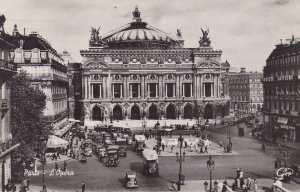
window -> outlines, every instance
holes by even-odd
[[[157,97],[157,84],[155,83],[149,83],[148,86],[149,96],[152,97]]]
[[[122,98],[122,84],[113,84],[113,94],[114,98]]]
[[[101,96],[100,84],[92,84],[93,98],[100,98]]]
[[[190,83],[184,83],[183,86],[183,92],[184,90],[183,96],[186,97],[192,97],[192,84]]]
[[[167,84],[166,85],[166,93],[167,97],[175,97],[175,84],[173,83],[169,83]]]
[[[134,99],[135,98],[139,97],[140,94],[139,91],[140,93],[139,88],[139,84],[138,83],[135,83],[131,84],[131,95]]]

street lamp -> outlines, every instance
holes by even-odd
[[[229,131],[228,129],[227,135],[229,146],[229,152],[233,151],[232,150],[232,143],[231,138],[232,140],[231,126],[229,126]]]
[[[46,163],[45,151],[48,139],[48,137],[44,136],[42,136],[38,138],[38,141],[42,142],[41,143],[42,148],[40,161],[42,165],[43,174],[42,181],[43,185],[42,186],[42,192],[46,192],[47,190],[45,182],[45,171],[44,167]]]
[[[212,156],[210,154],[209,159],[207,162],[207,167],[210,172],[210,190],[208,191],[213,192],[212,189],[212,172],[214,168],[215,164],[216,163],[212,160]]]
[[[185,152],[182,153],[182,147],[184,139],[183,138],[181,134],[180,133],[180,137],[178,139],[180,146],[180,150],[179,154],[177,151],[176,154],[176,161],[179,162],[179,167],[178,182],[178,186],[183,185],[184,183],[184,175],[182,173],[182,164],[185,160]]]

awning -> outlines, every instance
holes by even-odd
[[[66,148],[69,143],[69,142],[54,135],[50,135],[47,142],[47,148],[55,148],[64,147]]]
[[[278,117],[278,121],[276,122],[283,124],[287,124],[288,120],[288,118]]]
[[[3,156],[4,157],[12,152],[12,151],[20,146],[20,143],[17,144],[11,147],[7,150],[1,153],[0,156],[0,160]]]
[[[71,129],[71,127],[77,122],[70,122],[60,130],[56,131],[54,135],[59,136],[57,137],[62,137],[65,133]]]

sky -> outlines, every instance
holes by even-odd
[[[0,0],[0,14],[4,14],[6,18],[5,26],[5,31],[11,34],[15,23],[22,34],[25,28],[26,34],[35,31],[45,38],[59,52],[66,50],[70,52],[75,62],[81,62],[82,60],[79,51],[88,49],[91,27],[101,27],[100,31],[100,35],[125,25],[131,22],[133,17],[132,12],[137,4],[141,13],[141,18],[150,25],[169,33],[175,35],[177,29],[181,29],[186,48],[195,48],[199,46],[198,41],[202,35],[201,27],[205,30],[209,28],[209,36],[212,42],[211,45],[215,50],[223,50],[222,61],[228,61],[232,66],[245,67],[247,71],[262,71],[263,67],[267,58],[275,47],[275,45],[280,43],[280,38],[284,41],[295,35],[295,37],[300,37],[300,19],[299,15],[300,5],[300,0],[87,0]]]

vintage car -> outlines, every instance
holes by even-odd
[[[85,162],[83,163],[87,162],[87,157],[84,155],[83,154],[79,160],[79,162]]]
[[[142,153],[143,159],[143,170],[145,174],[150,175],[159,175],[158,157],[158,155],[156,151],[155,150],[145,149],[144,150]]]
[[[135,135],[135,151],[142,151],[145,145],[145,136],[143,135]]]
[[[119,154],[120,156],[124,156],[126,157],[127,155],[126,150],[127,142],[125,138],[123,138],[117,137],[115,143],[115,144],[119,146]]]
[[[119,146],[113,145],[111,145],[106,148],[106,150],[107,156],[105,164],[107,167],[110,166],[118,166],[119,162],[120,164],[119,155]]]
[[[113,145],[113,143],[111,139],[105,139],[104,142],[105,147],[106,146]]]
[[[93,154],[92,148],[88,147],[86,147],[85,150],[84,155],[88,157],[92,156]]]
[[[136,172],[127,172],[125,178],[125,187],[128,188],[137,188],[139,185],[138,178],[137,180]]]
[[[102,147],[98,148],[99,153],[98,151],[98,154],[99,159],[101,162],[103,158],[107,157],[107,152],[105,147]]]

